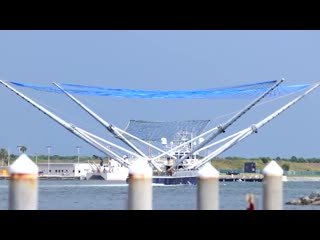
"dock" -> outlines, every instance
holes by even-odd
[[[79,176],[54,176],[56,175],[50,176],[51,175],[47,176],[39,176],[38,179],[41,180],[81,180],[81,177]],[[9,177],[11,176],[0,176],[0,180],[9,180]]]
[[[263,180],[263,175],[261,174],[247,174],[231,175],[221,174],[219,178],[219,181],[222,182],[262,182]]]
[[[41,180],[81,180],[81,177],[79,176],[52,176],[48,175],[50,176],[39,176],[38,179]]]

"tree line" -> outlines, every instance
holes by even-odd
[[[257,161],[261,161],[266,164],[267,163],[272,160],[279,161],[297,162],[306,163],[320,163],[320,158],[306,158],[293,156],[290,158],[284,158],[278,157],[274,158],[266,157],[251,158],[247,158],[236,156],[227,156],[229,157],[221,158],[215,158],[212,160],[217,159],[222,159],[233,160],[238,161],[236,160]],[[11,153],[10,156],[7,150],[8,149],[2,148],[0,150],[0,161],[2,162],[2,166],[4,165],[8,165],[9,162],[16,159],[19,156]],[[78,156],[69,156],[53,155],[49,157],[54,161],[54,160],[65,161],[73,161],[77,160]],[[36,156],[29,156],[32,158],[37,158],[40,160],[47,159],[48,155],[38,155]],[[19,146],[19,151],[23,153],[27,152],[27,147],[25,146]],[[81,160],[85,159],[89,159],[92,157],[85,156],[81,156],[80,158]],[[104,158],[107,159],[107,157]]]
[[[19,155],[13,154],[9,154],[7,149],[1,147],[0,152],[0,162],[1,166],[7,166],[19,157]],[[74,155],[73,156],[69,156],[51,155],[50,157],[50,161],[54,162],[55,161],[64,162],[77,161],[78,157],[78,156]],[[28,155],[31,159],[35,161],[42,162],[46,161],[48,159],[48,155],[44,154],[40,155]],[[92,156],[79,156],[79,160],[80,161],[86,161],[90,159],[97,159]],[[19,152],[22,153],[26,153],[27,149],[27,147],[23,146],[19,146]],[[106,161],[110,158],[106,157],[101,158]]]
[[[284,158],[278,157],[274,158],[266,157],[248,158],[233,156],[228,156],[230,157],[220,158],[214,158],[217,159],[221,159],[234,160],[238,160],[257,161],[261,161],[266,164],[272,160],[278,161],[282,161],[307,163],[320,163],[320,158],[306,158],[293,156],[289,158]]]

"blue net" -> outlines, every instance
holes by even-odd
[[[248,84],[228,87],[199,90],[183,90],[165,91],[143,90],[126,89],[112,88],[108,88],[96,86],[89,86],[73,84],[60,84],[65,90],[72,94],[77,94],[93,96],[106,96],[111,97],[134,98],[152,98],[156,99],[171,98],[214,98],[218,99],[229,98],[252,98],[257,97],[267,91],[277,81],[274,80],[270,81]],[[289,94],[308,88],[311,84],[302,84],[298,85],[280,86],[267,95],[269,97],[275,97]],[[56,87],[42,86],[16,82],[10,82],[17,86],[31,88],[36,90],[57,93],[64,93]]]

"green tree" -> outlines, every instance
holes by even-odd
[[[20,149],[21,152],[23,153],[27,151],[27,147],[25,146],[21,146]]]
[[[292,156],[291,159],[291,161],[296,162],[297,162],[297,157],[296,156]]]
[[[289,171],[290,167],[290,165],[286,163],[285,163],[281,166],[284,171]]]
[[[268,157],[262,157],[260,158],[263,163],[266,164],[270,161],[270,158]]]
[[[8,151],[6,149],[2,148],[0,150],[0,158],[2,161],[2,165],[3,165],[5,164],[3,163],[8,164]]]

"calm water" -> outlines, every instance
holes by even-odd
[[[120,210],[126,209],[128,186],[125,184],[107,184],[103,181],[53,180],[40,180],[39,185],[39,209],[44,210]],[[158,210],[192,210],[196,209],[196,186],[185,185],[169,186],[155,185],[153,188],[153,209]],[[262,193],[262,182],[230,182],[224,183],[220,182],[220,209],[225,210],[241,210],[246,209],[247,205],[245,197],[248,192],[256,195],[256,205],[257,209],[262,209],[262,203],[261,199]],[[320,191],[320,182],[284,182],[284,202],[309,194],[314,191]],[[3,179],[0,183],[0,209],[4,210],[8,209],[8,181]],[[284,209],[291,210],[320,210],[320,206],[296,206],[284,204]]]

